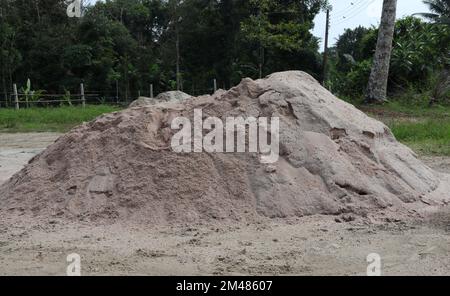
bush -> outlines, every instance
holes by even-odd
[[[365,92],[368,83],[368,79],[370,75],[372,64],[371,60],[365,60],[365,61],[358,63],[347,73],[336,73],[331,81],[334,92],[341,96],[347,96],[357,98],[361,98]]]

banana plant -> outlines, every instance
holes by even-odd
[[[69,90],[65,90],[65,94],[63,96],[63,100],[70,106],[72,106],[71,93]]]
[[[26,87],[22,87],[20,91],[24,96],[27,108],[29,107],[29,103],[31,102],[35,102],[39,100],[44,92],[46,91],[42,90],[32,90],[31,87],[31,81],[32,80],[28,79],[26,85]]]

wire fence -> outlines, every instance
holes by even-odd
[[[81,106],[106,104],[110,105],[127,106],[133,101],[141,97],[155,98],[158,94],[154,93],[153,85],[149,85],[149,89],[144,91],[139,90],[131,91],[119,92],[119,90],[113,91],[86,91],[83,84],[80,85],[79,93],[52,94],[42,93],[37,94],[30,92],[26,93],[17,91],[17,85],[13,84],[13,92],[3,94],[0,98],[0,108],[12,108],[19,109],[37,107]],[[217,83],[215,79],[211,84],[211,88],[185,90],[189,95],[196,96],[214,93],[217,89]]]
[[[106,97],[96,93],[86,93],[84,97],[80,94],[71,94],[70,96],[63,94],[53,94],[39,95],[38,97],[34,98],[24,93],[17,93],[18,100],[15,99],[16,94],[12,93],[8,95],[8,99],[0,100],[0,108],[13,108],[18,109],[36,107],[47,107],[70,106],[94,105],[106,104],[117,105],[125,105],[129,103],[123,100],[118,99],[115,97]]]

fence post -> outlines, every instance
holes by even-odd
[[[150,84],[150,98],[154,98],[153,85],[154,84]]]
[[[116,80],[116,103],[119,104],[119,87],[118,80]]]
[[[85,108],[86,104],[85,93],[84,89],[84,85],[82,82],[80,86],[81,93],[82,107]]]
[[[214,94],[217,90],[217,81],[218,80],[214,79]]]
[[[16,84],[13,84],[14,97],[15,103],[15,109],[18,110],[19,110],[20,106],[19,105],[19,99],[18,95],[17,86]]]

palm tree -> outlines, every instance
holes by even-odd
[[[369,78],[369,82],[366,95],[366,103],[384,103],[387,99],[387,89],[389,72],[392,50],[396,16],[397,0],[384,0],[383,5],[383,9],[376,50],[371,73]]]
[[[450,26],[450,0],[425,0],[424,3],[429,6],[430,12],[417,14],[428,19],[432,21],[436,24],[441,24],[445,25]],[[436,83],[432,91],[432,96],[430,102],[430,106],[437,102],[439,102],[441,98],[445,97],[450,91],[450,66],[448,62],[448,59],[444,59],[443,68],[438,76]]]
[[[422,1],[427,5],[428,5],[431,12],[427,13],[423,13],[417,14],[431,20],[435,23],[442,24],[450,25],[450,0],[424,0],[426,1]]]

